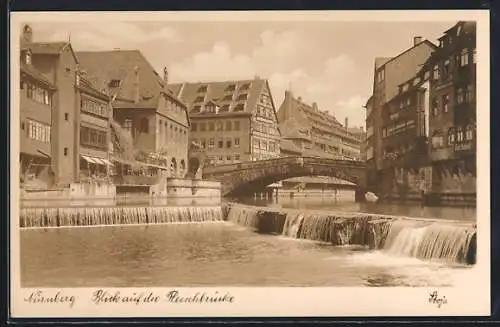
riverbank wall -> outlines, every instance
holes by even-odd
[[[428,260],[434,260],[468,264],[474,264],[476,259],[476,225],[452,221],[440,221],[432,219],[390,216],[361,213],[318,211],[312,211],[302,212],[298,210],[248,206],[235,203],[223,203],[224,219],[232,223],[247,227],[255,232],[330,243],[337,246],[348,245],[357,245],[394,254]]]

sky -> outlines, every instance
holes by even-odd
[[[393,57],[412,46],[414,36],[420,36],[435,43],[445,30],[451,27],[455,22],[451,21],[441,22],[310,22],[271,22],[226,22],[218,21],[196,22],[191,21],[151,22],[98,22],[89,23],[75,22],[54,23],[40,22],[32,23],[34,40],[38,42],[61,41],[70,39],[75,51],[82,51],[122,49],[139,49],[161,75],[164,66],[168,68],[170,82],[220,81],[238,79],[251,79],[258,76],[269,80],[271,91],[277,110],[282,102],[285,90],[290,89],[295,97],[300,97],[307,103],[316,102],[320,110],[328,110],[342,122],[348,116],[350,126],[364,126],[365,112],[363,107],[372,92],[374,58],[379,57]]]

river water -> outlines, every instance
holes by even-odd
[[[104,226],[69,228],[27,229],[21,231],[21,282],[23,287],[143,287],[192,286],[437,286],[449,286],[465,283],[474,270],[473,266],[436,262],[426,262],[415,258],[400,256],[379,250],[370,250],[356,246],[333,246],[329,244],[280,236],[258,234],[244,227],[228,222],[170,224],[135,226]],[[277,204],[270,201],[269,205],[288,207],[380,212],[418,216],[428,215],[433,217],[471,222],[475,220],[475,210],[452,208],[429,209],[416,206],[364,207],[348,201],[337,204],[319,199],[283,200]],[[266,205],[265,201],[260,201],[259,205]]]

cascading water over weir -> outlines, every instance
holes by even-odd
[[[90,226],[128,224],[153,224],[176,223],[203,222],[213,222],[222,221],[222,211],[220,206],[210,206],[206,207],[77,207],[55,208],[22,208],[20,212],[20,228],[41,228],[71,226]]]
[[[471,224],[464,224],[453,222],[405,218],[358,213],[336,213],[322,212],[300,213],[295,210],[277,211],[270,208],[258,208],[235,204],[228,204],[224,211],[228,213],[226,219],[230,222],[250,228],[260,233],[276,234],[292,238],[313,240],[330,243],[337,246],[346,245],[361,245],[373,250],[379,250],[389,255],[411,257],[425,260],[464,264],[474,264],[476,259],[476,227]]]

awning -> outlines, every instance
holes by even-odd
[[[90,163],[101,165],[105,165],[112,166],[114,165],[107,159],[94,157],[83,155],[80,156],[85,160]]]

